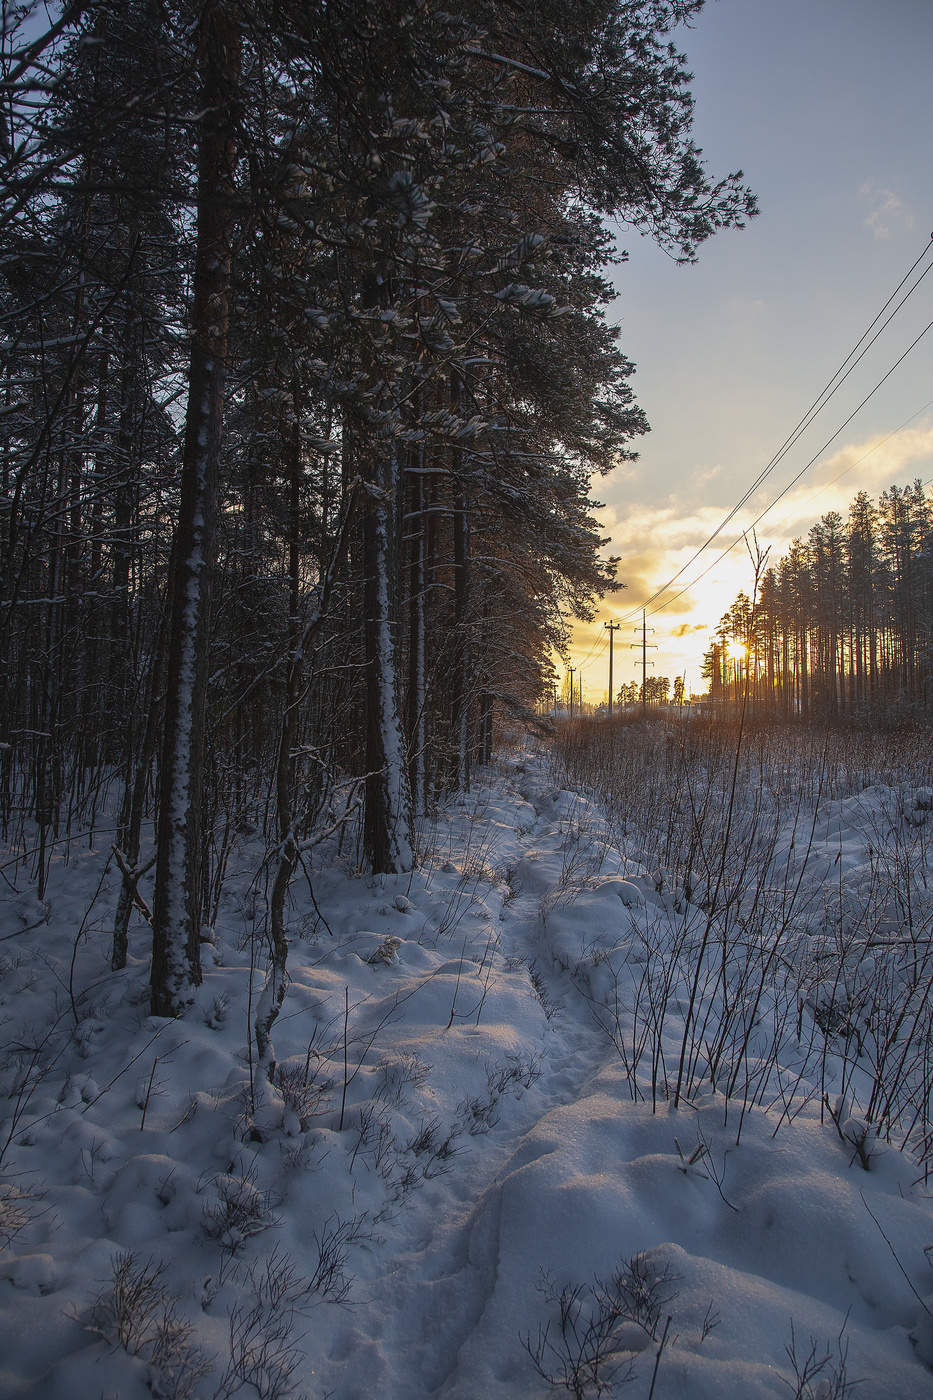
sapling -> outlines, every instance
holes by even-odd
[[[722,1319],[718,1310],[712,1300],[710,1300],[701,1326],[698,1339],[698,1343],[702,1345],[708,1337],[721,1323]]]
[[[154,1083],[156,1070],[159,1060],[159,1056],[155,1056],[153,1060],[152,1068],[146,1085],[141,1106],[141,1111],[140,1131],[144,1131],[146,1116]]]
[[[450,1014],[447,1025],[444,1029],[450,1030],[457,1013],[456,1009],[458,993],[463,970],[466,942],[465,937],[462,944],[456,979],[452,998]]]
[[[343,1040],[343,1080],[338,1131],[343,1131],[347,1092],[349,1083],[348,1066],[348,1036],[349,1014],[349,989],[348,984],[345,988],[345,1006]]]

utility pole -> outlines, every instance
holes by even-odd
[[[570,702],[569,717],[572,722],[573,716],[574,691],[573,684],[573,677],[574,673],[577,668],[572,667],[568,667],[570,679]]]
[[[647,703],[646,673],[647,663],[646,653],[648,648],[657,649],[655,644],[648,644],[646,640],[648,630],[654,632],[654,628],[648,629],[646,625],[646,610],[643,608],[643,620],[641,629],[635,628],[636,634],[640,629],[642,636],[641,644],[642,656],[642,715],[646,715]],[[636,647],[639,643],[631,643],[630,648]]]
[[[608,629],[610,633],[609,664],[609,695],[608,716],[611,720],[613,709],[613,651],[614,631],[619,629],[620,625],[618,622],[606,622],[603,627]]]

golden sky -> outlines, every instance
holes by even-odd
[[[620,576],[627,587],[604,600],[597,621],[575,625],[570,662],[582,671],[585,702],[601,703],[608,691],[608,634],[604,621],[623,621],[614,642],[614,690],[623,682],[640,678],[640,616],[631,616],[645,599],[681,568],[719,525],[733,502],[715,497],[715,474],[709,482],[710,503],[687,512],[673,494],[656,506],[640,503],[606,506],[599,515],[612,542],[607,551],[622,556]],[[846,517],[850,502],[861,489],[876,499],[888,485],[933,478],[933,416],[927,415],[894,433],[854,439],[822,460],[765,515],[756,528],[759,547],[770,550],[769,561],[776,563],[795,537],[805,538],[811,526],[832,509]],[[648,617],[654,674],[673,676],[686,672],[688,689],[702,690],[700,667],[710,634],[741,588],[751,593],[754,569],[740,533],[759,514],[752,502],[675,584],[672,593],[688,586],[681,597]],[[762,509],[794,472],[791,466],[761,501]],[[720,560],[724,550],[738,538],[740,542]]]
[[[805,473],[757,526],[759,543],[775,560],[831,508],[844,515],[860,488],[876,497],[890,484],[933,479],[933,322],[933,281],[929,56],[933,49],[932,0],[718,0],[675,36],[694,75],[695,137],[714,176],[742,168],[762,211],[745,229],[719,233],[700,246],[697,264],[683,266],[622,223],[616,229],[617,248],[627,255],[610,273],[618,296],[607,311],[636,370],[632,386],[653,430],[633,445],[640,457],[594,485],[611,553],[620,555],[624,591],[605,600],[596,623],[576,626],[570,661],[582,669],[585,700],[600,701],[608,686],[608,618],[625,622],[615,636],[615,682],[640,678],[640,652],[630,649],[642,605],[703,543],[765,468],[879,313],[912,263],[930,271],[742,513],[680,581],[692,584],[670,607],[650,617],[657,675],[687,674],[688,685],[700,690],[700,665],[710,634],[740,589],[751,589],[752,568],[742,543],[720,562],[713,562],[799,472]]]

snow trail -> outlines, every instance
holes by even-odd
[[[391,1335],[399,1365],[395,1374],[379,1379],[384,1394],[410,1400],[474,1393],[469,1374],[461,1375],[460,1356],[484,1315],[497,1286],[504,1181],[536,1157],[526,1138],[554,1109],[579,1100],[612,1054],[604,1034],[567,1007],[580,998],[568,972],[557,966],[542,909],[558,891],[566,829],[547,784],[524,772],[515,787],[523,802],[534,810],[534,824],[519,831],[517,856],[508,872],[509,893],[500,916],[499,941],[506,954],[533,967],[539,994],[549,1010],[548,1035],[541,1078],[520,1102],[508,1101],[497,1126],[484,1135],[482,1156],[471,1150],[454,1168],[406,1208],[405,1231],[417,1235],[412,1245],[393,1259],[389,1273],[372,1281],[367,1290],[371,1313],[380,1318],[379,1336]],[[335,1343],[335,1354],[342,1359],[358,1344],[345,1334]],[[348,1390],[337,1389],[338,1400],[352,1400],[367,1393],[353,1382]]]
[[[633,1395],[647,1395],[664,1318],[672,1316],[653,1400],[771,1400],[795,1391],[794,1367],[813,1353],[834,1393],[907,1400],[933,1394],[933,1209],[926,1184],[908,1155],[871,1141],[868,1171],[794,1071],[794,1028],[784,1035],[796,1100],[747,1107],[737,1146],[737,1106],[703,1085],[675,1111],[660,1082],[654,1108],[644,1066],[631,1063],[632,1017],[654,955],[672,989],[663,1009],[666,1056],[676,1055],[682,988],[703,915],[647,870],[636,846],[613,847],[601,810],[580,794],[554,788],[543,759],[523,754],[487,772],[420,834],[419,867],[408,875],[359,876],[330,854],[313,868],[314,898],[295,880],[288,913],[290,987],[276,1030],[277,1074],[263,1096],[250,1094],[249,1008],[268,917],[256,873],[263,851],[246,843],[231,867],[197,1005],[180,1021],[148,1017],[146,952],[135,929],[126,970],[109,971],[109,940],[93,902],[117,897],[118,874],[100,879],[106,853],[85,850],[52,867],[46,906],[18,891],[2,906],[17,955],[0,966],[10,1046],[59,1018],[53,1052],[39,1067],[9,1142],[0,1202],[0,1396],[24,1400],[71,1400],[79,1393],[145,1400],[167,1388],[149,1341],[135,1354],[116,1344],[100,1305],[120,1256],[158,1269],[164,1305],[175,1309],[211,1376],[190,1388],[191,1400],[210,1400],[231,1354],[231,1322],[251,1306],[270,1266],[308,1290],[286,1324],[281,1365],[296,1367],[282,1394],[324,1400],[539,1400],[568,1390],[574,1350],[562,1349],[558,1292],[571,1289],[584,1324],[636,1267],[646,1286],[613,1335],[616,1355],[634,1368]],[[841,855],[830,880],[859,879],[863,822],[856,802],[826,839]],[[923,817],[889,791],[862,801],[911,833]],[[0,1106],[16,1104],[22,1064],[9,1059]],[[55,985],[67,985],[74,952],[75,1014],[55,1001]],[[247,1380],[230,1397],[249,1400]],[[83,917],[90,936],[74,944]]]

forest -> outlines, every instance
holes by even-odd
[[[152,1009],[174,1014],[197,984],[199,928],[211,919],[232,832],[258,820],[278,855],[272,956],[283,959],[282,901],[305,848],[337,823],[375,872],[412,866],[412,823],[437,793],[468,785],[471,763],[489,757],[496,720],[529,712],[575,617],[616,584],[615,562],[602,557],[590,479],[625,460],[647,425],[630,388],[631,365],[605,316],[613,218],[688,260],[705,237],[755,211],[740,174],[713,181],[691,139],[688,72],[668,33],[700,8],[693,3],[470,4],[451,14],[423,1],[385,5],[94,0],[65,5],[51,25],[32,3],[5,10],[0,297],[3,325],[0,430],[0,726],[0,823],[6,839],[29,841],[40,898],[54,844],[118,801],[123,896],[114,919],[113,967],[121,966],[138,883],[142,822],[156,809]]]
[[[771,567],[759,569],[753,600],[742,591],[718,625],[702,669],[713,700],[747,698],[786,717],[830,719],[848,716],[870,723],[894,708],[903,721],[928,714],[931,701],[931,625],[933,621],[933,518],[925,484],[919,480],[883,491],[877,505],[864,490],[854,498],[845,521],[837,511],[828,512]]]

